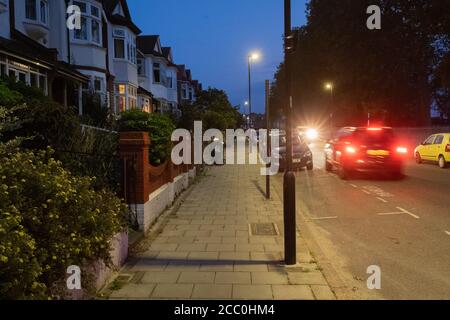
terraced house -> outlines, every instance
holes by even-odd
[[[30,85],[40,88],[48,95],[64,105],[77,107],[81,115],[83,111],[83,94],[89,92],[98,96],[102,104],[114,113],[136,108],[140,108],[146,111],[172,112],[178,114],[179,95],[177,78],[178,70],[173,61],[172,48],[162,48],[158,36],[148,36],[138,37],[141,31],[133,21],[126,0],[0,0],[0,76],[11,76]],[[71,5],[80,9],[80,28],[68,29],[66,23],[71,14]]]

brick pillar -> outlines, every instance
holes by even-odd
[[[144,132],[122,132],[120,136],[119,146],[120,158],[129,161],[135,161],[135,170],[136,172],[135,179],[132,186],[130,186],[130,181],[131,177],[129,173],[127,173],[128,177],[126,184],[128,193],[132,193],[129,200],[136,204],[144,204],[149,201],[150,188],[149,173],[149,153],[150,139],[148,133]]]

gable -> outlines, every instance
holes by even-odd
[[[125,17],[125,13],[122,6],[120,1],[119,1],[113,11],[113,15],[119,15]]]

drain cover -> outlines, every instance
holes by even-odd
[[[278,229],[276,224],[274,223],[253,223],[255,224],[250,224],[250,230],[251,236],[275,236],[279,235]]]

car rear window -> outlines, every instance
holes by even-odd
[[[370,131],[366,129],[362,129],[364,130],[357,130],[354,135],[354,138],[360,141],[364,141],[366,143],[382,143],[391,142],[395,138],[392,130],[385,129],[379,130]]]

